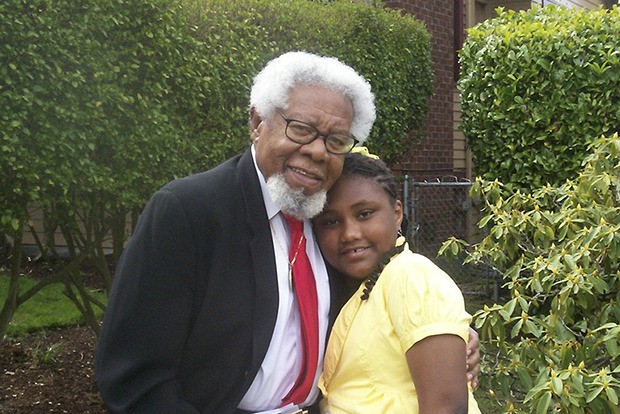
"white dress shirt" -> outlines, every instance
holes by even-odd
[[[253,382],[238,408],[257,413],[281,412],[282,399],[286,396],[296,381],[302,362],[302,343],[300,325],[300,317],[296,298],[289,282],[289,274],[288,255],[290,243],[290,233],[278,208],[270,197],[265,180],[256,163],[255,149],[252,145],[252,154],[259,179],[272,234],[273,244],[272,248],[275,254],[279,296],[279,305],[276,323],[267,353]],[[310,220],[304,220],[304,234],[307,240],[306,250],[315,278],[318,298],[319,320],[319,359],[313,389],[302,406],[310,405],[318,398],[319,390],[316,386],[322,370],[329,316],[330,298],[330,291],[327,270],[312,230]]]

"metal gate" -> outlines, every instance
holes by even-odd
[[[481,215],[468,194],[472,184],[469,180],[460,180],[455,177],[449,177],[430,181],[418,182],[405,175],[403,180],[402,197],[406,216],[410,223],[410,233],[408,238],[411,242],[411,249],[415,252],[422,254],[432,260],[445,271],[460,285],[463,290],[478,290],[470,293],[482,293],[489,296],[497,297],[499,279],[490,266],[480,265],[463,265],[464,256],[454,260],[449,260],[436,256],[442,244],[451,237],[461,239],[473,244],[480,239],[480,230],[477,225]]]

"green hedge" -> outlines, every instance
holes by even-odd
[[[0,213],[5,230],[18,230],[20,220],[27,218],[26,205],[33,203],[41,204],[60,221],[78,209],[127,210],[141,205],[154,189],[174,176],[191,170],[188,160],[193,149],[184,143],[194,136],[200,114],[201,91],[197,42],[190,35],[178,11],[178,3],[165,0],[140,0],[126,1],[108,0],[84,1],[62,0],[4,0],[0,6],[0,59],[4,63],[0,67],[0,138],[1,176]]]
[[[388,162],[395,162],[412,142],[406,135],[410,130],[418,130],[426,113],[428,96],[431,92],[432,77],[429,34],[421,22],[410,16],[403,16],[398,12],[381,6],[380,2],[374,6],[346,1],[327,2],[300,0],[251,0],[240,2],[225,0],[190,0],[192,6],[188,8],[197,39],[203,42],[208,69],[207,78],[209,89],[204,105],[205,114],[203,159],[200,163],[202,168],[209,167],[237,153],[248,145],[247,118],[247,105],[252,78],[270,59],[286,51],[303,50],[319,54],[336,56],[353,67],[371,83],[379,113],[368,144],[374,152],[382,155]]]
[[[525,189],[534,189],[546,183],[557,184],[576,175],[587,152],[588,145],[599,135],[618,133],[620,122],[620,9],[587,11],[583,9],[548,7],[519,12],[509,11],[500,12],[497,18],[485,22],[470,30],[460,55],[461,69],[459,88],[462,94],[462,129],[468,138],[477,173],[488,179],[495,179]]]
[[[0,59],[7,64],[0,66],[0,162],[1,166],[0,225],[6,232],[21,233],[20,226],[28,217],[25,207],[34,202],[44,206],[52,221],[73,221],[76,209],[99,209],[98,215],[122,214],[142,206],[155,189],[174,177],[212,167],[245,148],[249,143],[247,106],[252,78],[268,60],[283,52],[298,49],[338,56],[368,78],[377,96],[378,118],[369,143],[373,151],[394,162],[409,144],[406,133],[421,126],[431,88],[431,69],[428,32],[419,21],[380,6],[339,1],[334,2],[254,0],[248,1],[196,0],[6,0],[0,4]]]
[[[155,189],[173,177],[191,172],[196,149],[192,142],[201,124],[201,103],[204,92],[200,62],[202,58],[200,44],[191,35],[177,0],[4,0],[0,5],[0,103],[0,233],[12,234],[16,242],[12,261],[9,292],[0,312],[0,338],[4,336],[16,308],[47,283],[63,281],[65,294],[73,301],[91,327],[98,330],[97,309],[105,307],[84,285],[79,269],[86,263],[98,271],[105,286],[110,287],[111,279],[102,246],[111,231],[115,253],[120,255],[126,235],[125,222],[128,213],[139,211]],[[61,232],[71,260],[56,262],[54,276],[41,281],[32,291],[19,292],[21,240],[24,230],[31,226],[28,208],[35,206],[43,211],[43,236],[32,231],[45,256],[57,259],[60,253],[55,241],[55,232]]]
[[[9,293],[0,313],[0,338],[4,335],[16,307],[49,282],[61,282],[89,325],[98,330],[97,309],[106,307],[84,287],[80,269],[85,263],[98,272],[105,287],[110,287],[111,278],[102,245],[111,234],[114,255],[119,256],[127,235],[126,220],[130,212],[134,219],[153,192],[168,180],[212,167],[249,146],[248,103],[252,77],[272,58],[284,52],[297,49],[337,56],[357,69],[370,81],[377,98],[378,118],[369,143],[371,150],[393,161],[404,151],[409,130],[420,128],[431,89],[431,69],[428,32],[419,21],[380,6],[347,2],[248,0],[3,0],[0,4],[0,170],[0,232],[14,236],[17,253],[25,229],[40,237],[31,227],[29,207],[37,206],[43,211],[43,235],[37,242],[47,257],[59,258],[55,233],[61,232],[71,260],[55,261],[56,274],[26,293],[19,292],[19,254],[14,255]]]

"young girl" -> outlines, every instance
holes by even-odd
[[[319,385],[323,393],[322,412],[331,414],[474,413],[480,412],[467,383],[464,356],[471,317],[465,310],[462,294],[451,278],[428,259],[410,251],[403,237],[398,237],[403,217],[402,203],[397,200],[397,185],[390,171],[382,161],[356,152],[346,156],[342,175],[328,193],[328,200],[324,210],[313,222],[321,250],[330,265],[347,276],[363,281],[358,290],[342,309],[331,332],[324,362],[324,370]]]

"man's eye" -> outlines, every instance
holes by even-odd
[[[349,143],[348,138],[349,137],[338,134],[332,134],[328,136],[329,142],[331,145],[337,148],[346,147]]]
[[[314,130],[309,126],[304,125],[300,124],[295,124],[291,123],[289,126],[289,131],[295,135],[300,136],[309,136],[314,134]]]

